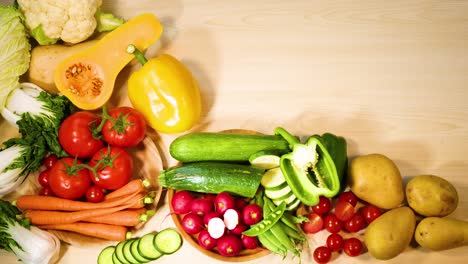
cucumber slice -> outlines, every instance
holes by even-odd
[[[152,261],[152,259],[146,258],[139,252],[138,248],[139,242],[140,244],[140,239],[137,239],[133,241],[130,248],[132,254],[135,259],[141,263],[147,263],[151,261]]]
[[[113,255],[115,251],[115,246],[108,246],[102,250],[98,256],[97,263],[100,264],[112,264],[114,263],[112,259]]]
[[[112,263],[115,264],[123,264],[117,257],[116,253],[114,251],[114,254],[112,256]]]
[[[260,151],[253,154],[249,157],[249,161],[251,165],[262,168],[266,169],[270,169],[274,168],[279,167],[280,163],[280,157],[277,152],[271,151],[265,150],[267,151]]]
[[[261,185],[266,189],[270,188],[276,188],[286,182],[286,181],[282,172],[280,168],[274,168],[266,171],[262,177],[261,181]]]
[[[130,263],[125,257],[123,253],[123,249],[124,245],[129,241],[125,240],[127,241],[122,241],[117,244],[115,249],[115,253],[116,257],[121,263],[126,264],[130,264]]]
[[[291,195],[288,197],[284,199],[272,199],[273,203],[277,206],[279,206],[283,200],[286,204],[288,206],[293,203],[294,203],[297,198],[291,191]]]
[[[280,186],[272,187],[265,187],[264,186],[265,190],[273,191],[277,191],[281,189],[286,188],[288,186],[287,182],[285,182],[279,185]]]
[[[123,249],[123,254],[125,258],[129,263],[134,264],[138,264],[139,262],[133,255],[131,251],[131,246],[135,241],[135,239],[133,239],[125,242],[122,249]]]
[[[171,254],[175,252],[181,247],[182,243],[182,237],[175,229],[169,228],[163,230],[156,234],[154,238],[154,244],[157,249],[164,254]]]
[[[298,198],[296,201],[287,206],[286,210],[289,211],[295,210],[299,205],[301,202]]]
[[[156,249],[153,242],[156,235],[153,233],[149,233],[142,236],[139,240],[138,251],[143,257],[154,260],[162,256],[162,252]]]
[[[265,191],[265,195],[269,198],[273,200],[284,200],[288,198],[289,196],[293,194],[292,191],[289,186],[286,186],[286,187],[276,191],[271,191],[267,189]]]

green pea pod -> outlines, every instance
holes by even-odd
[[[274,237],[272,233],[269,230],[264,233],[258,235],[259,242],[266,248],[272,252],[281,255],[285,257],[287,253],[287,249]]]
[[[272,210],[270,214],[266,216],[264,216],[264,219],[258,223],[252,226],[247,230],[243,232],[244,235],[249,236],[257,236],[267,231],[268,230],[279,221],[282,216],[283,215],[286,208],[286,203],[282,202],[279,206]],[[265,205],[264,208],[266,207]]]
[[[301,242],[305,242],[307,239],[302,231],[299,230],[291,227],[287,225],[282,222],[279,222],[275,225],[279,225],[284,232],[285,232],[287,236],[295,240],[297,240]],[[284,218],[283,216],[282,220]]]

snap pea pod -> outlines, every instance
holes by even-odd
[[[284,212],[286,208],[286,204],[285,202],[281,202],[281,204],[273,210],[271,212],[269,215],[264,215],[264,219],[258,223],[252,226],[247,230],[243,232],[244,235],[249,236],[257,236],[267,231],[268,230],[278,222],[284,213]]]
[[[286,256],[287,252],[286,248],[281,244],[276,241],[276,239],[270,231],[267,231],[263,233],[258,235],[258,238],[261,244],[266,248],[272,252],[276,254],[282,255],[284,257]]]
[[[287,236],[295,240],[297,240],[301,242],[304,242],[308,240],[306,238],[302,231],[299,230],[299,231],[290,227],[283,223],[284,222],[279,221],[276,225],[279,225],[284,232],[285,232]]]

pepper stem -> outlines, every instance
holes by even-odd
[[[126,52],[130,54],[133,54],[139,62],[143,65],[148,61],[147,59],[142,52],[138,49],[132,44],[129,44],[127,47]]]

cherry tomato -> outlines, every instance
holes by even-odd
[[[44,186],[43,188],[42,186],[39,192],[39,195],[44,196],[55,196],[55,195],[52,190],[49,186]]]
[[[96,115],[90,112],[80,111],[72,114],[65,119],[60,126],[58,135],[60,144],[63,148],[70,156],[80,158],[89,158],[100,149],[104,146],[103,140],[94,137],[92,131],[93,127],[98,125],[101,119]]]
[[[305,233],[316,233],[322,230],[323,228],[324,222],[321,216],[315,213],[311,213],[307,215],[307,216],[309,220],[308,222],[303,222],[302,225],[302,229],[303,229]]]
[[[91,183],[90,176],[88,169],[78,167],[82,162],[76,159],[66,157],[58,160],[49,171],[49,184],[54,194],[62,198],[75,200],[84,196]]]
[[[365,205],[361,210],[362,215],[367,223],[369,224],[377,218],[382,214],[381,209],[376,206],[372,205]]]
[[[329,212],[331,208],[331,203],[330,199],[323,196],[319,196],[319,201],[317,205],[311,207],[312,211],[319,215],[323,215]]]
[[[334,211],[337,218],[341,221],[347,221],[352,218],[355,213],[355,209],[353,205],[347,201],[345,201],[341,200],[340,202],[339,200],[335,207],[335,211]]]
[[[313,253],[314,259],[317,263],[326,263],[330,261],[332,252],[328,247],[324,246],[320,246],[315,249]]]
[[[96,175],[91,171],[91,178],[95,185],[107,190],[114,190],[120,188],[130,181],[133,170],[133,161],[131,155],[123,149],[119,147],[109,146],[101,149],[93,155],[88,165],[96,168]]]
[[[354,214],[352,217],[352,218],[345,222],[344,226],[346,230],[352,233],[358,232],[366,226],[366,223],[363,216],[359,214]]]
[[[328,214],[324,219],[324,225],[326,230],[331,233],[337,233],[342,230],[343,223],[337,218],[335,214]]]
[[[346,191],[339,195],[338,201],[346,201],[350,203],[353,207],[355,207],[358,201],[358,197],[352,192],[350,191]]]
[[[144,139],[146,132],[146,122],[142,114],[133,108],[121,106],[123,107],[117,107],[110,110],[104,120],[104,124],[101,132],[105,141],[111,145],[121,147],[133,147],[139,144]]]
[[[90,186],[86,192],[86,198],[88,202],[96,203],[100,202],[104,200],[104,193],[102,188],[98,186],[94,185],[92,186]]]
[[[355,238],[350,238],[345,240],[344,245],[343,247],[345,252],[348,256],[353,256],[351,257],[357,256],[361,254],[363,249],[363,245],[361,241],[359,239]]]
[[[339,234],[335,233],[328,235],[326,242],[328,248],[333,251],[338,251],[342,249],[343,247],[344,241],[343,237]]]
[[[50,179],[49,173],[49,169],[48,169],[41,172],[40,173],[38,177],[38,181],[41,186],[44,187],[48,187],[49,185],[49,177]]]
[[[43,163],[46,168],[49,169],[53,166],[58,159],[57,155],[53,154],[48,155],[44,160]]]

